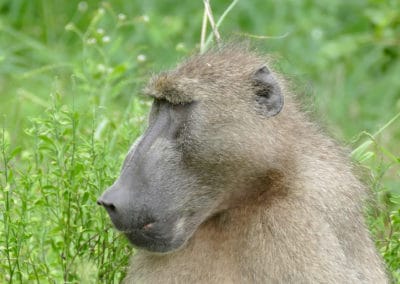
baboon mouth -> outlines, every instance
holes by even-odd
[[[125,231],[124,234],[132,245],[137,248],[156,253],[169,253],[177,250],[185,244],[185,239],[180,238],[176,238],[169,236],[160,236],[162,235],[151,236],[135,231]]]

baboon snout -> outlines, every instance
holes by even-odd
[[[106,190],[97,200],[97,204],[103,206],[107,211],[113,223],[118,230],[123,231],[142,231],[148,233],[155,231],[159,228],[162,221],[155,217],[159,214],[140,201],[135,201],[131,194],[122,188],[114,186]]]
[[[115,210],[115,206],[112,202],[106,201],[105,201],[100,197],[99,199],[98,197],[97,204],[103,206],[108,210]]]
[[[134,201],[131,195],[128,191],[114,185],[107,190],[97,199],[97,204],[103,206],[107,211],[113,223],[118,230],[124,231],[138,229],[142,226],[147,226],[147,228],[150,228],[149,224],[154,223],[154,218],[150,218],[151,214],[147,211],[151,211],[145,208],[145,205],[141,206]],[[145,218],[142,216],[146,216]]]
[[[167,252],[176,249],[182,245],[186,239],[184,236],[185,221],[179,212],[160,207],[158,203],[153,204],[151,200],[147,197],[144,199],[139,196],[133,194],[132,191],[120,186],[114,185],[105,191],[97,200],[97,204],[102,206],[106,209],[109,216],[116,229],[122,231],[134,246],[149,250],[155,252]]]
[[[98,199],[96,204],[103,206],[108,212],[113,211],[117,211],[117,205],[119,211],[121,208],[121,201],[122,197],[119,195],[123,194],[117,190],[116,190],[111,187],[112,188],[107,189]]]

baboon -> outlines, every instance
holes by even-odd
[[[353,173],[353,167],[348,158],[348,153],[322,132],[301,108],[282,76],[273,71],[269,59],[248,47],[227,45],[189,58],[175,69],[154,77],[145,89],[146,94],[154,98],[147,130],[130,149],[122,167],[120,178],[99,198],[98,203],[107,210],[116,229],[122,231],[137,250],[132,260],[125,283],[388,283],[385,270],[364,223],[362,206],[367,190]]]

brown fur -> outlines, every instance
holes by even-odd
[[[388,282],[382,263],[363,221],[362,203],[366,195],[366,189],[354,175],[347,152],[320,131],[299,108],[294,97],[287,88],[283,79],[277,74],[285,99],[285,104],[281,113],[271,118],[263,118],[255,112],[245,94],[251,93],[254,87],[247,81],[248,75],[264,64],[266,59],[242,47],[229,46],[190,59],[173,70],[152,79],[146,91],[152,97],[165,99],[175,104],[204,100],[204,107],[195,111],[197,120],[191,124],[191,135],[184,138],[187,143],[196,146],[196,155],[190,159],[191,165],[200,172],[215,171],[215,175],[220,175],[220,169],[225,169],[230,174],[223,197],[208,219],[201,224],[182,249],[166,254],[157,254],[138,249],[134,256],[125,283],[384,283]],[[207,163],[214,159],[219,159],[216,168],[208,168]],[[238,133],[239,137],[224,138],[227,133]],[[212,127],[225,122],[226,127]],[[210,147],[201,147],[205,140]]]

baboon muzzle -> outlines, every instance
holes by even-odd
[[[142,205],[135,204],[132,197],[125,193],[123,188],[118,188],[114,185],[105,191],[101,197],[97,200],[97,204],[103,206],[107,211],[116,229],[123,232],[130,242],[136,247],[142,248],[151,251],[161,253],[177,249],[186,241],[176,236],[175,228],[179,218],[179,214],[172,214],[156,212],[141,202]]]

